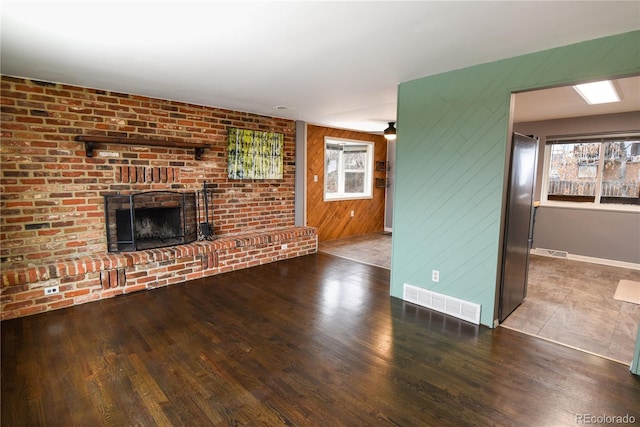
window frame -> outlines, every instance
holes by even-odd
[[[323,154],[324,159],[323,168],[323,201],[327,202],[338,201],[352,200],[373,199],[373,179],[374,175],[373,171],[375,158],[375,145],[374,141],[356,140],[326,136],[324,137]],[[339,178],[341,183],[339,186],[343,191],[336,193],[327,193],[328,173],[328,163],[327,148],[329,144],[340,145],[366,146],[366,157],[364,173],[364,193],[344,193],[344,177],[350,170],[343,168],[343,161],[338,161]],[[342,160],[343,151],[341,151],[340,158]]]
[[[604,143],[615,140],[636,142],[640,143],[640,133],[632,132],[623,132],[625,133],[584,135],[574,136],[547,136],[544,148],[542,180],[540,188],[540,205],[552,207],[562,207],[576,209],[596,210],[607,211],[625,211],[640,212],[640,205],[632,204],[601,203],[602,191],[602,183],[604,179]],[[549,176],[551,165],[552,146],[563,143],[567,144],[576,143],[600,143],[599,156],[596,173],[596,189],[595,196],[593,201],[581,201],[549,200]]]

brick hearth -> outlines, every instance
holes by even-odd
[[[315,253],[317,248],[317,236],[315,227],[292,227],[247,235],[223,238],[213,241],[200,241],[189,244],[165,248],[123,253],[106,253],[59,261],[48,261],[29,266],[16,266],[3,271],[2,279],[3,299],[2,319],[14,318],[147,289],[151,289],[284,259]],[[44,297],[44,288],[57,285],[60,293]]]

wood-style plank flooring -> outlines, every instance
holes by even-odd
[[[2,425],[95,426],[99,425],[188,426],[231,425],[361,426],[380,425],[420,426],[461,425],[550,426],[575,425],[579,414],[640,417],[640,380],[623,365],[504,328],[492,330],[475,326],[389,297],[389,270],[320,253],[160,289],[128,295],[2,323],[1,406]]]
[[[640,305],[613,299],[619,280],[640,281],[640,271],[573,260],[531,255],[529,261],[527,296],[524,301],[501,325],[509,328],[576,348],[629,365],[633,357],[640,319]],[[319,242],[318,251],[369,264],[389,268],[391,263],[391,235],[386,233],[372,233],[327,241]]]

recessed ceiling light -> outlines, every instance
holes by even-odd
[[[277,105],[273,107],[273,109],[278,110],[287,110],[290,108],[284,105]]]
[[[588,104],[601,104],[606,103],[619,102],[620,98],[611,81],[608,80],[602,81],[583,84],[573,86],[576,91],[583,97]]]

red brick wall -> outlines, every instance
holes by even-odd
[[[104,253],[106,249],[106,236],[104,228],[103,195],[109,194],[171,189],[179,191],[195,191],[206,181],[217,185],[214,207],[214,228],[217,235],[224,236],[294,225],[294,169],[295,125],[293,121],[145,97],[1,76],[1,143],[0,255],[3,266]],[[231,181],[227,179],[227,130],[228,126],[283,133],[285,137],[284,179],[268,181]],[[194,158],[193,149],[116,145],[98,145],[93,158],[85,157],[84,144],[73,140],[78,135],[93,135],[173,140],[212,145],[198,162]]]

